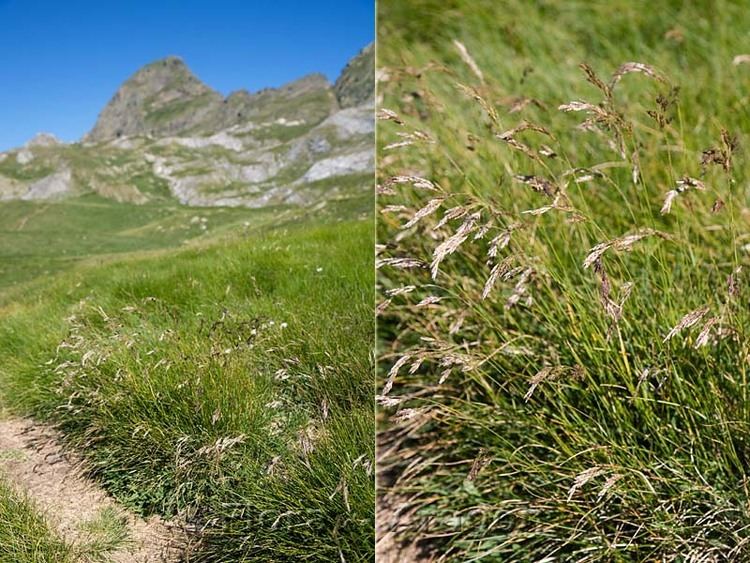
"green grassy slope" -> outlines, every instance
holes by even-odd
[[[104,262],[116,257],[136,253],[163,251],[239,233],[255,232],[297,220],[308,211],[292,206],[265,207],[260,209],[218,207],[191,207],[178,205],[174,200],[156,201],[140,205],[117,202],[90,194],[54,202],[10,201],[0,203],[0,303],[3,299],[3,291],[43,275],[53,274],[83,262]],[[371,199],[361,187],[365,180],[360,177],[309,184],[305,189],[319,192],[322,199],[327,192],[338,190],[341,197],[312,212],[322,219],[367,213]]]
[[[94,195],[89,195],[56,202],[37,202],[15,201],[0,204],[0,290],[35,278],[42,274],[56,273],[84,260],[105,259],[114,255],[178,247],[194,239],[209,238],[219,231],[249,223],[255,228],[264,225],[274,214],[283,211],[268,209],[260,211],[224,208],[191,208],[163,202],[140,205],[113,202]]]
[[[54,204],[11,203],[0,205],[0,222],[10,263],[4,262],[0,303],[0,375],[3,402],[11,411],[54,423],[63,430],[68,445],[86,457],[92,475],[123,503],[144,514],[179,515],[200,530],[201,544],[191,561],[371,560],[374,547],[373,419],[372,406],[373,276],[371,198],[363,196],[333,201],[315,211],[280,209],[197,209],[157,206],[128,206],[86,197]],[[42,270],[57,270],[56,275],[29,280]],[[205,232],[192,218],[207,217]],[[21,230],[12,228],[28,216]]]
[[[384,461],[392,477],[401,476],[395,491],[416,514],[402,536],[421,539],[451,561],[618,561],[747,560],[749,415],[747,384],[750,214],[746,146],[750,65],[733,65],[733,57],[747,51],[746,32],[750,15],[742,4],[729,2],[503,2],[454,2],[379,2],[379,63],[383,68],[382,105],[398,114],[398,121],[380,121],[380,244],[390,244],[379,257],[421,259],[423,267],[400,269],[385,262],[380,272],[381,301],[390,300],[379,323],[384,389],[389,370],[394,386],[385,399],[383,433],[399,451]],[[621,64],[635,61],[653,66],[623,75],[613,90],[588,80],[578,65],[586,62],[605,84]],[[556,109],[573,100],[591,102],[590,113],[599,115],[598,132],[577,128],[589,115]],[[677,194],[670,212],[661,213],[666,196],[686,175],[705,183]],[[593,247],[610,240],[610,247],[587,269],[583,264]],[[423,181],[390,180],[408,174],[427,178],[437,186],[431,192]],[[432,200],[414,226],[403,226]],[[513,130],[525,120],[537,130]],[[646,236],[638,241],[620,238],[636,232]],[[413,145],[386,148],[407,138]],[[463,43],[467,56],[452,41]]]

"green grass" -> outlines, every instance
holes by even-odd
[[[734,150],[732,166],[700,165],[702,150],[722,147],[721,128],[743,140],[748,131],[748,65],[732,65],[733,56],[747,51],[744,36],[750,16],[740,3],[620,2],[454,2],[379,2],[379,64],[384,67],[383,106],[396,112],[404,125],[384,120],[379,127],[380,183],[385,185],[378,239],[385,247],[380,258],[410,257],[426,262],[426,268],[400,269],[383,265],[379,280],[382,301],[392,297],[378,325],[383,382],[393,367],[394,386],[385,399],[383,437],[394,449],[381,461],[395,493],[414,514],[400,537],[417,541],[451,561],[636,561],[747,560],[750,518],[748,488],[750,405],[747,394],[749,237],[748,168],[742,145]],[[606,82],[619,65],[631,60],[654,66],[666,83],[636,72],[623,76],[610,99],[577,68],[584,61]],[[600,135],[575,128],[587,115],[556,110],[573,99],[601,104],[612,125]],[[660,232],[635,243],[630,252],[608,249],[597,270],[582,265],[593,246],[644,229]],[[498,137],[524,120],[543,126],[551,133],[517,132],[514,139],[536,151],[549,144],[558,158],[531,158]],[[553,204],[554,199],[513,178],[517,175],[537,175],[566,197],[539,216],[522,212]],[[677,196],[670,213],[659,213],[666,195],[684,175],[703,180],[706,191],[690,190]],[[707,316],[669,340],[664,339],[688,312],[709,306]],[[404,173],[426,177],[438,186],[433,192],[388,180]],[[440,262],[434,280],[428,270],[439,245],[453,236],[458,248]],[[402,226],[432,198],[444,198],[437,209],[406,230]],[[485,78],[479,78],[452,42],[461,40]],[[659,121],[657,95],[667,99],[679,87],[676,103],[667,107]],[[414,131],[422,132],[415,145],[385,149]],[[716,318],[706,346],[697,346],[708,318]],[[591,182],[574,182],[589,168],[604,163]],[[467,213],[437,226],[449,208],[460,208]],[[616,324],[607,311],[616,314],[631,282],[633,286]],[[737,289],[729,291],[728,277],[741,265]],[[623,154],[608,145],[621,134]],[[500,275],[481,296],[495,266]],[[508,231],[509,245],[490,252]],[[441,298],[438,303],[418,305],[426,297]],[[710,211],[718,199],[725,205],[718,213]]]
[[[334,561],[367,561],[372,560],[374,515],[372,383],[372,227],[369,220],[299,219],[282,228],[284,218],[276,214],[275,228],[229,234],[181,251],[164,250],[151,257],[135,253],[99,264],[82,264],[47,281],[37,281],[7,298],[0,335],[0,362],[4,401],[12,410],[60,425],[69,444],[85,455],[91,474],[124,504],[144,514],[181,515],[202,530],[200,546],[192,561]]]
[[[53,166],[46,162],[35,159],[26,164],[20,164],[14,156],[10,156],[0,161],[0,174],[12,179],[24,181],[32,181],[39,180],[53,173],[55,169]]]
[[[112,509],[104,509],[94,520],[82,523],[80,529],[81,536],[75,544],[63,538],[52,528],[43,514],[31,501],[0,477],[0,563],[103,563],[110,561],[112,553],[130,541],[129,533],[123,518]]]
[[[154,251],[178,247],[188,242],[212,237],[217,233],[234,230],[248,221],[254,229],[262,229],[277,218],[298,216],[298,212],[292,209],[276,209],[250,210],[242,208],[193,208],[180,206],[173,202],[158,202],[141,205],[118,203],[93,195],[88,195],[59,202],[5,202],[0,205],[0,291],[38,277],[67,269],[83,261],[105,261],[114,256],[137,252]],[[207,230],[203,230],[198,223],[191,222],[194,217],[206,217]]]
[[[107,554],[131,542],[130,534],[128,528],[126,519],[113,508],[109,507],[100,510],[93,520],[80,523],[80,531],[83,535],[86,557],[91,560],[104,562],[108,561]]]
[[[45,520],[30,502],[8,486],[4,480],[0,480],[0,556],[0,563],[71,563],[75,561],[73,548],[57,536],[48,526]]]
[[[190,99],[179,99],[155,108],[152,101],[147,101],[145,107],[146,111],[145,120],[146,124],[153,127],[164,127],[170,122],[186,115],[191,112],[196,112],[208,104],[213,100],[214,96],[213,92],[207,92]]]

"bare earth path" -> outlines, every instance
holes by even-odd
[[[80,473],[80,461],[62,450],[58,440],[59,436],[53,429],[26,419],[4,418],[0,420],[0,474],[6,477],[18,490],[27,494],[32,501],[45,515],[52,526],[68,541],[80,545],[91,539],[84,530],[86,523],[96,521],[103,511],[112,510],[123,518],[126,523],[131,541],[107,555],[113,563],[172,563],[181,561],[186,540],[178,526],[168,524],[156,517],[145,519],[136,516],[121,507],[99,487]]]
[[[401,543],[397,538],[397,531],[409,524],[410,514],[408,510],[404,510],[405,500],[387,490],[393,483],[393,477],[385,465],[379,463],[376,472],[378,487],[376,518],[376,562],[381,563],[432,563],[436,559],[427,554],[415,543]],[[397,449],[397,445],[390,443],[385,432],[377,437],[377,458],[379,462],[387,458]]]
[[[398,498],[386,495],[385,498],[378,498],[376,528],[376,562],[381,563],[431,563],[434,559],[424,554],[417,545],[399,543],[395,535],[395,530],[408,523],[408,516],[399,513]]]

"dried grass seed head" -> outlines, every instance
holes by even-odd
[[[690,312],[683,316],[681,320],[670,330],[663,340],[664,343],[671,339],[685,329],[693,326],[699,322],[710,310],[710,306],[705,306]]]

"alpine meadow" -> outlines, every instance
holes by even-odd
[[[365,562],[374,558],[374,244],[374,45],[353,56],[334,84],[321,74],[310,74],[281,87],[221,94],[198,79],[180,57],[168,57],[146,65],[126,80],[101,112],[95,126],[79,141],[67,143],[49,134],[39,134],[23,146],[0,154],[0,563],[328,561]]]
[[[378,4],[378,247],[378,561],[709,562],[750,560],[750,401],[748,383],[750,360],[750,198],[746,144],[750,121],[750,12],[744,2],[545,1],[383,0]]]

